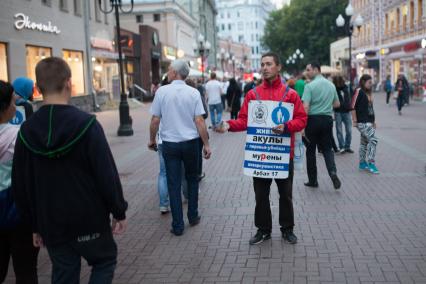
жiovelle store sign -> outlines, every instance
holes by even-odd
[[[58,34],[61,32],[58,27],[53,25],[49,20],[47,24],[39,23],[37,23],[30,21],[30,17],[22,13],[18,13],[14,15],[14,18],[16,18],[14,25],[17,30],[27,29],[32,30],[36,30],[48,33]]]

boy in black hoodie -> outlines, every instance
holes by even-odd
[[[33,232],[33,241],[35,246],[46,246],[52,263],[52,283],[79,283],[81,256],[93,267],[89,283],[111,283],[117,259],[117,248],[111,233],[123,233],[127,226],[125,214],[127,203],[124,199],[121,184],[114,160],[103,131],[95,116],[83,112],[68,104],[71,96],[71,70],[62,58],[49,57],[39,62],[36,67],[37,88],[44,98],[44,105],[29,119],[21,126],[16,143],[12,174],[12,187],[17,207],[20,214],[31,221]],[[111,225],[110,214],[113,218]]]

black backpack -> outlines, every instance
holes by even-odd
[[[340,104],[341,105],[340,108],[342,111],[350,111],[352,110],[351,105],[352,101],[352,97],[350,93],[347,88],[345,89],[336,91],[338,92],[338,93]]]

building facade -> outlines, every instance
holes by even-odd
[[[234,42],[245,43],[251,48],[251,65],[254,70],[252,71],[258,71],[260,67],[260,61],[261,55],[264,51],[261,45],[261,39],[264,34],[264,29],[269,13],[275,9],[275,7],[270,0],[236,0],[232,1],[226,0],[216,0],[218,12],[216,29],[220,38],[231,38]]]
[[[87,110],[91,109],[93,98],[87,95],[93,93],[89,88],[86,75],[88,71],[87,63],[90,59],[95,67],[93,85],[108,91],[112,90],[111,78],[119,73],[115,59],[118,58],[113,45],[114,31],[113,33],[114,23],[110,15],[104,15],[97,8],[97,1],[90,1],[90,29],[92,52],[92,58],[87,58],[86,47],[84,17],[84,2],[80,0],[64,0],[60,1],[42,0],[2,0],[0,14],[0,79],[11,81],[20,76],[27,76],[35,81],[35,67],[40,60],[50,56],[63,57],[68,63],[72,72],[72,102],[78,106]],[[42,96],[35,91],[34,100],[42,100]]]
[[[233,77],[239,78],[243,78],[244,73],[251,73],[251,48],[247,44],[235,42],[230,38],[226,39],[219,39],[219,47],[217,55],[217,61],[218,63],[217,68],[222,70],[224,77],[228,78]]]
[[[199,57],[194,52],[193,46],[200,33],[210,42],[212,47],[207,62],[210,67],[216,65],[216,35],[214,27],[216,11],[213,0],[135,0],[132,13],[128,14],[121,14],[121,26],[126,29],[135,32],[139,32],[139,25],[146,25],[151,26],[157,30],[159,34],[159,39],[162,45],[161,68],[161,73],[166,73],[168,65],[171,61],[178,58],[186,60],[190,63],[192,68],[198,68],[199,63],[197,59]]]
[[[341,73],[346,75],[349,70],[349,39],[350,38],[347,37],[340,39],[330,44],[330,66],[340,71],[341,71]]]
[[[426,83],[426,12],[426,1],[422,0],[353,0],[352,3],[356,14],[360,13],[364,19],[364,23],[362,27],[354,33],[354,49],[353,54],[355,67],[358,74],[368,73],[372,75],[376,83],[381,82],[389,75],[394,83],[398,75],[403,73],[418,91],[418,86]]]

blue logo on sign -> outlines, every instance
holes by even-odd
[[[22,123],[24,119],[23,114],[21,112],[17,111],[16,112],[15,117],[10,120],[9,123],[13,125],[18,125],[22,124]]]
[[[278,107],[275,108],[272,112],[271,117],[273,122],[277,125],[282,124],[288,121],[290,117],[290,114],[288,110],[284,107],[283,107],[281,103],[279,103]]]

